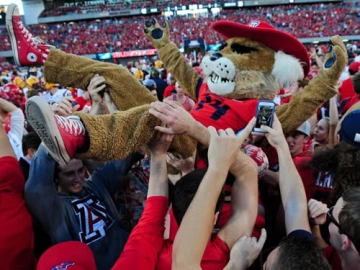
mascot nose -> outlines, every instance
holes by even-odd
[[[214,53],[210,56],[210,59],[211,61],[215,61],[222,57],[222,54],[220,53]]]

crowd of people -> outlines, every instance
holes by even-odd
[[[168,0],[146,1],[142,1],[136,0],[132,1],[116,0],[106,0],[104,1],[78,2],[72,3],[67,3],[63,6],[56,3],[52,5],[48,5],[46,9],[41,13],[40,17],[58,16],[78,14],[97,13],[105,11],[113,11],[129,9],[147,8],[152,7],[157,8],[164,9],[168,7],[175,7],[184,6],[192,4],[200,4],[204,5],[216,3],[220,5],[230,1],[199,0]]]
[[[336,34],[343,35],[360,35],[360,26],[359,7],[339,3],[335,4],[295,5],[286,5],[271,7],[258,7],[233,10],[223,10],[215,15],[210,14],[200,19],[191,17],[184,17],[176,16],[168,18],[172,27],[171,36],[172,40],[180,47],[185,39],[204,39],[207,45],[220,43],[224,40],[213,31],[207,31],[209,25],[219,19],[225,19],[245,23],[255,18],[269,22],[278,28],[299,38],[320,37],[329,37]],[[149,41],[142,33],[142,22],[152,16],[138,16],[132,17],[115,18],[86,21],[76,21],[68,23],[44,24],[33,25],[29,27],[33,34],[67,52],[79,55],[110,52],[148,49],[153,48]],[[5,28],[0,28],[0,36],[3,41],[0,45],[0,51],[11,50],[10,41]]]
[[[91,117],[97,116],[116,129],[113,116],[128,108],[117,108],[109,93],[112,85],[119,84],[120,72],[115,76],[106,76],[105,71],[120,69],[115,65],[87,59],[89,66],[94,66],[93,75],[72,68],[72,74],[66,74],[68,67],[83,58],[79,56],[69,55],[43,43],[51,52],[44,50],[46,62],[54,61],[54,53],[63,60],[47,65],[48,73],[64,74],[63,81],[69,80],[75,73],[84,84],[84,88],[67,87],[44,81],[44,67],[15,67],[1,75],[0,88],[0,224],[3,232],[0,236],[0,254],[3,269],[49,270],[54,269],[227,269],[311,269],[356,270],[360,264],[360,211],[360,56],[356,47],[348,46],[348,62],[338,83],[338,94],[322,105],[310,118],[297,128],[284,134],[281,124],[275,113],[271,126],[261,126],[262,133],[253,132],[256,119],[252,119],[240,133],[235,134],[232,129],[220,130],[200,124],[189,113],[201,105],[191,98],[160,60],[131,62],[120,70],[128,72],[136,87],[145,86],[145,93],[153,102],[143,115],[153,115],[162,125],[156,126],[157,133],[148,145],[140,145],[138,150],[119,160],[104,162],[83,157],[93,143],[114,145],[126,138],[117,138],[107,143],[102,135],[105,125]],[[309,48],[311,67],[309,74],[295,85],[280,90],[273,101],[278,105],[287,104],[315,78],[324,66],[326,48]],[[185,134],[202,143],[189,158],[169,149],[177,134]],[[87,129],[78,112],[94,122],[97,137]],[[21,43],[30,33],[14,24],[17,41]],[[191,64],[202,78],[207,79],[198,63]],[[98,159],[108,154],[102,148],[93,154]],[[15,11],[11,21],[18,22],[20,18]],[[131,100],[135,94],[129,91],[125,95]],[[129,126],[133,119],[126,119]]]

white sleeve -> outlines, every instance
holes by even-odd
[[[21,109],[17,109],[9,114],[11,114],[10,130],[9,133],[10,133],[16,137],[21,141],[23,137],[24,129],[25,118],[23,113]]]
[[[64,97],[72,97],[72,92],[68,90],[66,90]]]

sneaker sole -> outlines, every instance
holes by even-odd
[[[62,138],[54,120],[53,112],[51,110],[48,104],[44,101],[42,97],[35,96],[29,99],[26,104],[26,113],[29,122],[41,139],[44,145],[49,152],[49,153],[57,163],[58,162],[61,166],[65,166],[70,160],[70,157],[67,152]]]
[[[17,44],[16,38],[13,29],[13,25],[12,20],[15,8],[18,7],[14,4],[12,4],[8,6],[8,7],[6,15],[6,24],[7,30],[9,34],[11,41],[12,50],[14,55],[13,55],[16,65],[21,66],[18,55]]]

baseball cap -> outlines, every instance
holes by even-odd
[[[306,135],[306,136],[310,136],[310,131],[311,127],[309,121],[305,121],[301,126],[296,129],[298,131]]]
[[[151,87],[155,85],[156,84],[154,80],[150,79],[147,79],[143,81],[143,85],[149,87]]]
[[[348,69],[354,72],[358,72],[360,67],[360,62],[355,61],[353,62],[349,65]]]
[[[339,123],[337,129],[336,129],[338,134],[340,135],[340,139],[345,142],[353,146],[358,149],[360,149],[360,124],[359,126],[360,118],[360,102],[358,102],[351,107],[343,117]]]
[[[81,242],[77,241],[68,241],[53,246],[44,252],[40,258],[37,266],[37,270],[58,270],[62,269],[73,270],[96,270],[96,266],[94,256],[90,248],[85,244]]]

